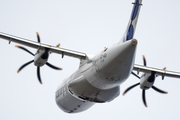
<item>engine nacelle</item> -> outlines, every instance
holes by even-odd
[[[155,79],[155,73],[145,73],[141,76],[140,83],[140,88],[146,90],[152,87],[154,83]]]
[[[34,60],[34,65],[40,67],[44,65],[48,60],[49,55],[50,53],[49,54],[49,49],[45,48],[44,50],[39,49],[35,55]]]

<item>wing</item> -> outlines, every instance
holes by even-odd
[[[66,49],[53,46],[36,42],[29,40],[17,37],[3,33],[0,32],[0,38],[4,39],[9,41],[10,42],[8,43],[13,42],[27,46],[33,48],[38,49],[47,48],[51,51],[49,52],[60,54],[62,54],[62,56],[66,55],[72,57],[78,58],[80,59],[84,59],[86,58],[86,54],[84,53],[71,50]]]
[[[134,66],[133,70],[137,71],[138,72],[142,72],[146,73],[154,71],[155,72],[157,73],[155,74],[162,76],[163,79],[165,77],[163,76],[178,78],[180,78],[180,72],[169,71],[167,70],[159,69],[145,66],[134,64]]]

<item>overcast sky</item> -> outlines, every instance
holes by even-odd
[[[1,68],[0,89],[0,119],[3,120],[47,120],[51,119],[56,120],[75,120],[84,119],[88,120],[97,119],[107,120],[111,119],[124,120],[153,120],[159,120],[180,119],[179,113],[180,109],[180,79],[170,78],[166,78],[163,82],[160,77],[156,79],[155,86],[163,90],[168,91],[168,95],[160,94],[150,88],[146,93],[148,108],[145,108],[142,102],[142,91],[138,86],[122,97],[123,91],[128,87],[138,82],[138,79],[132,76],[121,86],[121,95],[113,101],[109,103],[97,104],[88,110],[78,114],[69,114],[65,113],[59,109],[55,102],[55,92],[61,81],[71,75],[74,71],[78,69],[79,64],[79,60],[74,58],[66,57],[62,60],[60,55],[56,54],[51,54],[49,60],[50,63],[63,68],[63,71],[56,71],[46,66],[41,67],[41,74],[43,85],[39,84],[36,73],[36,67],[32,64],[23,69],[18,75],[17,72],[18,68],[23,64],[33,59],[31,55],[13,46],[17,45],[13,43],[9,45],[7,41],[0,39],[0,53],[1,59],[0,64]],[[0,0],[0,32],[6,33],[20,37],[36,41],[36,32],[39,32],[42,42],[53,45],[61,43],[61,47],[83,52],[94,55],[100,52],[104,47],[112,45],[120,40],[127,26],[133,5],[131,4],[134,0],[45,0],[33,0],[29,1],[21,0]],[[180,11],[180,0],[144,0],[143,5],[141,9],[136,32],[134,37],[138,40],[138,44],[135,63],[142,64],[142,55],[146,56],[148,66],[152,67],[163,68],[166,66],[168,70],[175,71],[180,71],[180,59],[179,55],[180,49],[180,41],[179,37],[180,33]],[[36,50],[27,48],[35,53]]]

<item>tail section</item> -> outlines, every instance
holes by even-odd
[[[142,6],[142,0],[135,0],[135,2],[131,4],[134,4],[130,19],[129,23],[128,24],[127,28],[123,36],[120,41],[121,42],[125,42],[132,39],[134,35],[136,27],[136,26],[138,19],[139,14],[141,6]]]

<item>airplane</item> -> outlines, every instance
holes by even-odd
[[[144,66],[140,65],[134,64],[135,57],[137,44],[137,39],[133,38],[135,31],[140,9],[142,5],[142,0],[136,0],[133,4],[133,8],[129,23],[127,28],[123,36],[119,42],[112,46],[104,49],[98,54],[94,56],[89,55],[84,53],[66,49],[58,47],[60,45],[54,46],[48,45],[40,43],[40,38],[37,32],[38,42],[36,42],[21,38],[10,35],[4,33],[0,33],[0,38],[13,42],[21,44],[32,48],[37,49],[36,54],[31,53],[35,56],[33,61],[28,62],[29,64],[33,62],[37,68],[38,79],[41,84],[42,82],[40,76],[40,67],[45,64],[50,66],[53,68],[62,69],[57,67],[56,67],[47,62],[49,57],[50,53],[54,53],[61,54],[63,59],[64,56],[69,56],[80,59],[79,69],[72,74],[71,76],[64,80],[63,84],[59,85],[56,92],[56,102],[59,107],[65,112],[70,113],[76,113],[84,111],[88,109],[96,103],[100,103],[109,102],[118,97],[120,93],[119,89],[121,84],[126,81],[131,74],[132,74],[140,78],[136,75],[141,72],[145,73],[140,77],[141,89],[145,90],[152,87],[156,76],[160,76],[164,79],[165,76],[170,77],[175,77],[180,78],[180,73],[176,72],[168,71],[165,69],[159,69],[155,68],[147,67],[145,63],[145,57],[143,57],[144,62]],[[29,50],[20,46],[16,46],[21,49],[22,49],[31,54]],[[154,78],[152,83],[148,81],[152,75]],[[23,65],[18,71],[22,70],[27,64]],[[137,74],[132,71],[137,71]]]

